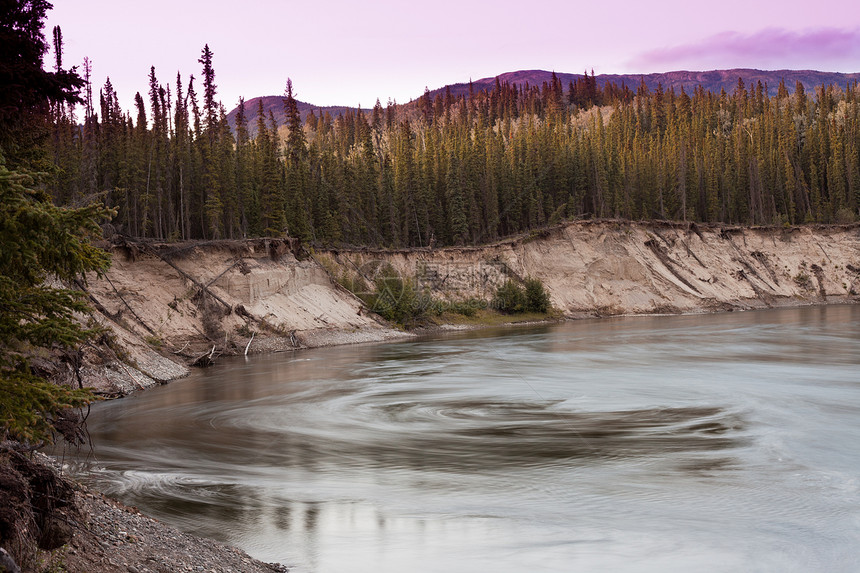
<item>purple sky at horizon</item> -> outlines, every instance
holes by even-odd
[[[199,83],[201,49],[207,42],[213,52],[218,97],[230,111],[240,98],[283,94],[287,77],[291,77],[298,99],[318,105],[373,105],[377,98],[384,104],[390,99],[405,103],[429,89],[522,69],[541,69],[575,73],[593,69],[597,73],[638,73],[729,68],[790,69],[860,72],[860,13],[855,0],[827,0],[823,2],[724,0],[705,11],[702,4],[681,0],[585,4],[551,0],[534,0],[528,3],[440,0],[412,5],[388,0],[365,4],[334,0],[299,3],[249,0],[240,3],[152,0],[146,3],[99,0],[55,0],[44,31],[50,40],[52,26],[61,25],[65,44],[64,66],[81,65],[85,56],[91,60],[95,95],[109,75],[123,108],[130,111],[135,91],[147,98],[149,66],[155,66],[160,84],[175,86],[177,72],[181,72],[184,86],[192,73]]]

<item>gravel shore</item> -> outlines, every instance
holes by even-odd
[[[79,485],[74,497],[82,517],[69,544],[53,553],[50,560],[69,572],[106,573],[110,572],[151,573],[203,572],[208,573],[268,573],[289,571],[284,566],[259,562],[241,551],[210,540],[186,534],[142,514],[136,510]]]
[[[216,573],[287,573],[288,568],[279,564],[266,564],[252,558],[242,551],[211,540],[190,535],[144,515],[135,508],[126,506],[68,478],[59,468],[59,462],[52,457],[16,448],[13,443],[3,442],[0,446],[0,545],[9,553],[0,552],[0,570],[9,573],[172,573],[193,572]]]

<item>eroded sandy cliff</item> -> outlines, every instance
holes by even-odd
[[[516,280],[531,276],[543,280],[555,306],[571,317],[592,315],[688,312],[758,308],[783,305],[854,301],[860,290],[860,226],[733,229],[680,224],[647,224],[607,221],[571,223],[533,235],[485,247],[398,251],[342,250],[327,253],[343,274],[356,273],[370,280],[379,260],[391,264],[401,275],[411,277],[447,299],[488,298],[508,276]]]
[[[363,308],[360,300],[331,280],[325,270],[311,258],[297,259],[295,245],[288,240],[261,239],[244,241],[173,244],[122,241],[112,244],[113,264],[105,278],[91,278],[87,289],[98,311],[93,317],[112,332],[116,356],[126,360],[111,360],[111,356],[90,355],[83,372],[86,383],[105,393],[125,393],[181,377],[189,372],[184,364],[200,357],[272,351],[379,340],[402,336]]]
[[[114,332],[114,356],[91,355],[84,366],[85,381],[106,393],[125,393],[183,376],[188,362],[205,354],[235,353],[266,352],[332,344],[381,340],[405,335],[379,321],[358,298],[331,279],[360,278],[370,285],[381,266],[389,263],[401,276],[412,279],[439,300],[491,299],[495,289],[507,279],[520,280],[530,276],[543,280],[555,307],[569,317],[651,313],[704,312],[789,305],[860,301],[860,225],[831,227],[759,228],[748,229],[675,224],[602,221],[572,223],[485,247],[397,250],[332,250],[312,255],[289,240],[272,239],[184,244],[162,244],[121,241],[111,246],[115,261],[105,279],[91,279],[88,290],[100,311],[93,317]]]

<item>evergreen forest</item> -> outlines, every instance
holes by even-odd
[[[290,235],[315,244],[419,247],[484,243],[563,220],[583,218],[613,218],[757,225],[851,222],[857,220],[860,203],[860,89],[857,85],[821,86],[808,94],[802,84],[780,85],[776,96],[768,96],[768,86],[739,83],[731,93],[679,90],[596,83],[593,72],[563,86],[556,76],[541,85],[513,85],[497,80],[493,88],[455,96],[448,90],[425,94],[406,105],[376,103],[371,111],[350,110],[333,118],[328,112],[312,113],[302,120],[292,84],[288,79],[283,100],[286,125],[278,125],[273,115],[239,101],[234,125],[228,122],[226,107],[218,101],[213,53],[207,44],[200,56],[200,82],[193,76],[164,82],[150,69],[147,96],[135,95],[135,110],[123,111],[109,79],[95,94],[85,62],[82,104],[57,103],[52,111],[48,153],[58,174],[49,191],[59,205],[84,205],[98,200],[118,210],[112,224],[126,235],[167,240],[231,238]],[[62,37],[54,30],[56,69],[62,70]]]

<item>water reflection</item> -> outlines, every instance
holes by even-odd
[[[538,571],[835,570],[860,558],[856,524],[860,518],[860,417],[860,307],[828,307],[725,315],[612,319],[527,329],[466,333],[407,343],[330,349],[234,361],[133,398],[97,406],[90,420],[97,464],[89,466],[90,478],[135,506],[190,531],[238,544],[258,557],[295,566],[296,572],[363,571]]]

